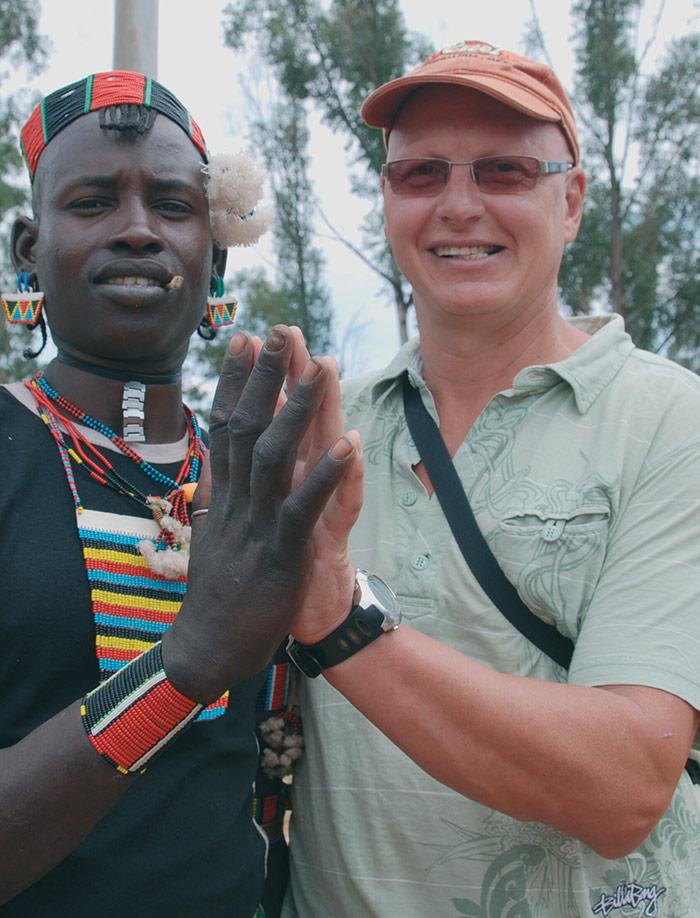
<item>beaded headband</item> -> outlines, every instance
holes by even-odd
[[[97,110],[123,104],[137,104],[160,113],[178,125],[190,139],[203,158],[213,237],[223,247],[252,245],[268,229],[272,219],[272,209],[259,203],[262,196],[264,175],[257,165],[244,154],[209,156],[201,130],[185,107],[166,87],[145,75],[130,71],[111,71],[91,75],[49,94],[38,104],[21,130],[20,145],[32,182],[42,153],[58,133],[77,119]]]
[[[110,71],[91,75],[48,94],[35,108],[21,131],[21,149],[31,177],[35,175],[39,159],[49,143],[59,132],[80,117],[103,108],[123,104],[133,104],[142,105],[166,116],[184,131],[206,161],[207,157],[206,145],[200,128],[179,100],[166,88],[156,81],[139,73],[128,71]]]

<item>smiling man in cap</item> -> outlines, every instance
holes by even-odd
[[[387,160],[382,176],[386,237],[412,288],[420,338],[408,343],[385,370],[345,385],[345,416],[362,434],[367,469],[364,508],[348,542],[353,563],[380,575],[399,597],[404,622],[370,643],[358,636],[329,652],[330,620],[295,635],[304,646],[297,656],[309,676],[302,693],[307,753],[295,776],[289,916],[405,917],[530,915],[545,918],[695,914],[700,895],[700,814],[688,762],[700,709],[700,382],[671,362],[635,348],[617,315],[566,319],[557,308],[557,277],[564,247],[575,242],[586,186],[573,110],[559,81],[547,66],[483,43],[463,42],[435,54],[412,72],[377,89],[364,103],[363,118],[386,134]],[[329,592],[328,609],[343,607]]]

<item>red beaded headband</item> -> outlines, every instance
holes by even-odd
[[[207,152],[205,142],[200,128],[179,100],[167,89],[156,81],[139,73],[128,71],[111,71],[91,75],[49,94],[37,106],[21,130],[21,149],[31,177],[34,178],[39,159],[47,145],[64,128],[78,118],[93,111],[121,104],[137,104],[154,110],[174,121],[187,135],[207,162]]]

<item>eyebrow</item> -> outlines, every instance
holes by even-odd
[[[84,175],[76,177],[74,180],[69,181],[71,185],[87,185],[99,187],[107,187],[111,185],[114,180],[113,176],[105,175]]]
[[[102,188],[108,188],[114,186],[116,179],[116,174],[96,174],[94,175],[86,175],[77,177],[69,183],[72,186],[88,186]],[[152,183],[156,190],[163,191],[186,191],[193,189],[193,183],[183,180],[175,178],[170,178],[156,177]]]
[[[166,178],[158,177],[153,183],[156,189],[164,191],[185,191],[193,189],[193,183],[188,181],[174,178]]]

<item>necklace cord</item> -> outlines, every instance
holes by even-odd
[[[184,482],[197,483],[205,450],[198,422],[189,408],[183,404],[188,436],[186,455],[175,479],[165,474],[139,455],[114,431],[105,423],[94,418],[59,394],[38,372],[31,380],[25,381],[25,385],[34,397],[39,415],[56,443],[77,511],[81,513],[83,509],[73,471],[73,463],[99,483],[150,509],[157,520],[170,513],[183,525],[189,525],[188,502],[181,489]],[[165,489],[163,495],[147,495],[117,470],[107,456],[80,431],[73,419],[106,437],[149,478]],[[173,541],[171,533],[161,530],[161,534],[169,545]],[[65,434],[71,442],[68,447]]]

